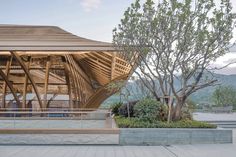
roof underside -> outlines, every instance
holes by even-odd
[[[0,25],[0,51],[9,51],[13,50],[24,51],[61,51],[110,51],[114,50],[114,49],[111,43],[96,41],[80,37],[66,31],[58,27],[54,26],[30,26],[10,25]]]

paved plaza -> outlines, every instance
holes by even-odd
[[[233,144],[212,144],[190,145],[152,146],[129,146],[107,145],[61,145],[31,145],[33,146],[27,145],[0,145],[0,157],[44,157],[104,157],[236,157],[236,128],[233,131]],[[203,116],[208,117],[212,117],[208,115]],[[220,114],[216,115],[220,117]]]

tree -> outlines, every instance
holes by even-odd
[[[225,106],[232,105],[236,106],[236,89],[230,86],[220,86],[213,92],[212,96],[213,102],[216,104],[214,105],[221,106]]]
[[[210,63],[214,61],[219,57],[228,52],[228,46],[232,37],[232,31],[234,28],[235,16],[232,12],[232,7],[229,0],[222,0],[218,8],[212,0],[197,0],[193,2],[192,0],[184,0],[179,2],[178,0],[163,0],[156,4],[151,0],[147,0],[142,6],[139,0],[137,0],[124,12],[124,17],[118,27],[113,30],[113,41],[115,46],[120,50],[126,52],[126,58],[137,61],[134,65],[136,68],[135,73],[142,81],[147,88],[158,101],[164,98],[165,102],[171,110],[171,119],[178,120],[181,116],[181,109],[189,96],[196,91],[209,86],[215,85],[217,80],[211,75],[203,75],[210,72]],[[178,83],[178,87],[173,85]]]

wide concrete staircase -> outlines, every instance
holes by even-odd
[[[205,121],[209,123],[214,124],[221,128],[228,128],[232,129],[236,128],[236,119],[235,121],[229,120],[231,121]]]

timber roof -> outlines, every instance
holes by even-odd
[[[61,51],[113,51],[114,49],[111,43],[102,42],[88,39],[77,36],[60,28],[56,26],[38,26],[16,25],[0,25],[0,51],[9,51],[13,50],[24,51]]]

